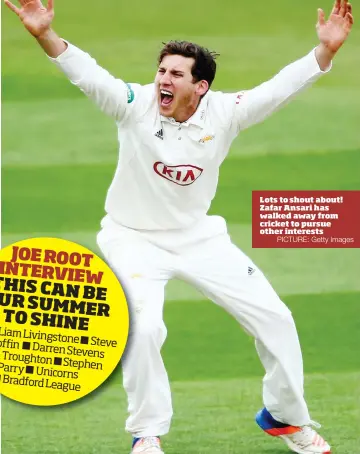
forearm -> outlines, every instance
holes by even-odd
[[[51,61],[68,77],[71,82],[96,103],[102,111],[118,120],[122,118],[125,113],[128,101],[128,93],[130,89],[123,81],[114,77],[106,70],[97,64],[96,60],[88,54],[70,43],[66,43],[62,40],[59,40],[66,46],[65,49],[57,42],[59,46],[57,49],[58,53],[62,47],[63,51],[56,57],[49,56]]]
[[[331,65],[332,60],[337,52],[332,51],[328,48],[322,43],[320,43],[318,47],[315,50],[315,55],[318,63],[321,70],[324,71]]]
[[[43,34],[35,38],[43,49],[50,58],[56,58],[62,54],[67,48],[67,44],[51,29],[49,29]]]
[[[268,116],[286,104],[298,94],[317,80],[325,70],[329,70],[331,66],[330,62],[328,65],[325,58],[323,63],[325,64],[324,71],[319,65],[314,50],[306,56],[294,62],[283,69],[274,77],[268,81],[253,89],[245,92],[240,101],[236,107],[236,114],[240,128],[244,129],[254,124],[261,122]]]

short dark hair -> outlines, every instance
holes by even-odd
[[[215,59],[220,55],[217,53],[209,50],[194,43],[186,41],[180,41],[172,40],[167,43],[163,43],[164,45],[158,57],[158,64],[160,64],[165,56],[170,55],[180,55],[189,58],[194,58],[195,60],[192,69],[192,75],[195,81],[207,80],[210,89],[210,87],[215,77],[216,71],[216,63]]]

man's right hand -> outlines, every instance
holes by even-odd
[[[21,8],[17,7],[8,0],[4,0],[6,5],[16,14],[18,15],[26,29],[36,38],[41,38],[47,34],[50,30],[50,27],[54,17],[54,4],[53,0],[49,0],[46,9],[42,4],[40,0],[19,0]]]
[[[66,50],[67,44],[50,28],[54,17],[54,0],[49,0],[46,9],[42,4],[40,0],[18,0],[22,8],[18,8],[8,0],[4,0],[6,5],[16,14],[18,15],[26,29],[35,37],[49,57],[56,58]]]

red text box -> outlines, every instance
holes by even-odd
[[[326,191],[252,191],[252,248],[360,248],[360,191]]]

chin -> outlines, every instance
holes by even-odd
[[[159,108],[160,114],[165,117],[173,117],[174,112],[173,109],[164,108],[164,107],[160,105]]]

